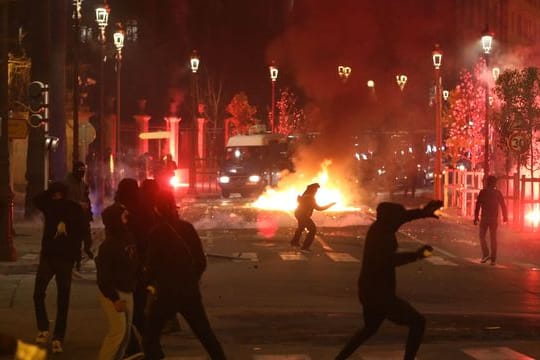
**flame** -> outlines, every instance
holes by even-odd
[[[540,222],[540,210],[538,207],[534,207],[536,208],[530,211],[525,215],[525,219],[529,222],[534,226],[538,226]]]
[[[308,184],[317,182],[321,185],[316,195],[316,200],[319,205],[323,206],[332,202],[337,203],[329,209],[332,211],[346,211],[359,210],[351,205],[352,199],[348,198],[346,194],[334,180],[330,177],[328,169],[332,163],[331,160],[326,160],[320,165],[321,169],[316,176],[309,181],[307,181],[300,176],[296,176],[293,181],[286,181],[287,185],[279,184],[277,188],[267,188],[263,194],[256,200],[252,204],[252,206],[261,209],[271,210],[294,211],[298,205],[297,200],[297,196],[302,194]]]

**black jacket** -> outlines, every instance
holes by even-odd
[[[499,213],[498,210],[500,205],[503,215],[503,219],[507,220],[507,210],[502,193],[495,188],[485,188],[480,191],[476,201],[475,210],[475,219],[478,219],[481,209],[481,221],[488,223],[498,223],[498,218]]]
[[[44,215],[44,228],[41,246],[41,255],[46,257],[70,261],[77,261],[80,257],[81,243],[90,241],[90,235],[85,216],[81,207],[78,203],[65,199],[52,199],[49,192],[45,191],[37,195],[33,200],[35,207],[41,211]]]
[[[104,210],[102,215],[106,236],[105,241],[100,245],[98,256],[96,259],[97,273],[97,280],[98,286],[103,295],[113,301],[119,300],[117,290],[125,292],[133,292],[136,286],[138,261],[136,246],[133,236],[126,225],[121,222],[121,216],[125,209],[122,205],[115,203]]]
[[[382,203],[377,210],[377,219],[369,228],[366,238],[361,271],[358,282],[359,297],[362,303],[374,306],[383,306],[388,302],[395,298],[396,280],[395,267],[416,261],[418,257],[417,252],[397,252],[398,245],[395,233],[406,222],[425,217],[425,213],[421,209],[407,210],[402,205],[391,203]]]
[[[158,292],[169,292],[190,294],[198,292],[200,279],[206,268],[206,259],[199,236],[191,223],[176,218],[175,222],[161,220],[150,232],[148,245],[145,266],[147,281],[157,286]]]
[[[91,221],[93,217],[91,209],[91,202],[89,196],[89,188],[85,181],[81,179],[79,179],[71,173],[67,175],[67,176],[64,182],[67,186],[68,190],[67,195],[67,199],[71,200],[77,203],[86,203],[89,208],[85,211],[87,216],[87,220]]]

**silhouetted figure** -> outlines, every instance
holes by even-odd
[[[407,160],[405,167],[406,174],[406,178],[404,191],[405,198],[408,194],[409,190],[413,199],[415,197],[416,187],[418,180],[418,172],[417,163],[414,155]]]
[[[81,242],[88,243],[90,236],[87,225],[87,219],[80,205],[66,198],[67,186],[59,181],[50,185],[48,190],[34,197],[34,206],[44,214],[44,227],[41,248],[40,259],[37,271],[33,296],[38,329],[38,334],[36,338],[36,344],[47,344],[49,335],[49,323],[45,303],[46,290],[50,281],[55,277],[57,290],[57,312],[52,344],[52,353],[58,353],[63,352],[62,344],[65,336],[73,266],[80,258]]]
[[[298,224],[297,228],[291,241],[291,246],[300,246],[300,238],[305,228],[309,231],[301,247],[301,252],[310,252],[309,249],[315,237],[317,228],[311,217],[314,210],[322,211],[327,209],[335,204],[335,202],[333,202],[324,206],[319,206],[316,201],[315,197],[320,186],[317,182],[312,184],[308,185],[306,189],[302,195],[297,197],[298,205],[294,214],[297,220]]]
[[[90,232],[90,223],[93,219],[93,217],[89,195],[89,187],[84,178],[86,169],[86,165],[82,161],[78,161],[73,164],[72,172],[68,174],[64,182],[67,186],[67,191],[66,198],[79,204],[82,208],[86,216],[87,221],[86,224],[88,228],[88,232]],[[84,242],[84,251],[88,257],[88,258],[93,259],[94,255],[92,251],[92,246],[91,242]],[[76,263],[76,270],[80,272],[80,259]]]
[[[115,202],[103,211],[102,218],[105,229],[105,239],[100,246],[96,262],[97,268],[97,283],[100,291],[99,298],[109,324],[108,331],[102,343],[98,360],[112,360],[121,359],[126,350],[131,333],[133,314],[133,295],[137,281],[138,261],[136,243],[133,229],[130,224],[137,220],[132,218],[133,210],[133,204],[138,195],[138,187],[135,180],[127,178],[120,181],[115,197]]]
[[[429,217],[439,218],[433,213],[443,205],[442,201],[432,200],[423,209],[406,210],[401,204],[386,202],[378,204],[376,221],[371,225],[366,236],[362,266],[358,282],[358,296],[363,307],[364,327],[357,331],[337,356],[336,359],[346,359],[364,342],[376,333],[383,321],[387,319],[397,324],[409,326],[409,330],[404,359],[413,360],[419,348],[425,328],[425,318],[407,302],[396,296],[396,280],[395,267],[407,264],[430,256],[433,249],[430,245],[423,245],[417,251],[397,252],[398,246],[395,234],[401,225],[412,220]]]
[[[479,192],[476,202],[475,209],[474,224],[477,225],[479,221],[479,215],[481,215],[480,222],[479,235],[482,251],[482,256],[481,263],[484,263],[491,259],[491,265],[495,265],[497,256],[497,234],[499,211],[499,205],[502,210],[503,222],[507,223],[508,219],[507,210],[502,193],[496,187],[497,177],[490,175],[486,181],[486,187]],[[489,228],[490,233],[491,251],[490,253],[486,240],[486,234]]]
[[[161,358],[162,354],[160,343],[161,330],[165,322],[178,312],[183,316],[209,355],[211,359],[218,360],[225,359],[225,354],[209,323],[203,304],[199,286],[199,282],[206,267],[206,260],[201,241],[193,225],[180,219],[177,214],[176,206],[171,203],[169,193],[163,193],[155,207],[159,216],[158,224],[150,232],[151,241],[148,245],[145,267],[148,276],[150,297],[147,306],[147,320],[143,337],[146,360],[156,360]]]

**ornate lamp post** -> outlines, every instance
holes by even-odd
[[[190,60],[190,65],[192,73],[192,92],[193,90],[192,99],[193,102],[192,107],[192,130],[191,153],[190,161],[189,180],[189,192],[193,194],[197,193],[196,186],[196,164],[195,159],[197,152],[197,115],[198,93],[198,78],[197,74],[199,67],[200,63],[200,59],[195,49],[192,53]]]
[[[275,129],[275,83],[277,79],[278,75],[278,68],[274,65],[276,64],[272,64],[269,68],[270,75],[272,87],[271,111],[271,118],[270,125],[272,134],[273,133]]]
[[[490,172],[489,155],[490,150],[489,141],[489,85],[488,81],[485,81],[485,112],[484,135],[484,174],[487,178]],[[487,26],[481,38],[482,46],[484,54],[486,69],[489,69],[489,54],[492,46],[493,34],[489,30]]]
[[[108,24],[108,19],[110,10],[107,5],[99,6],[95,11],[97,24],[100,31],[100,35],[99,38],[101,46],[100,61],[100,86],[99,109],[99,137],[100,141],[99,154],[97,158],[98,163],[97,168],[98,173],[97,200],[98,205],[102,205],[103,203],[105,189],[104,186],[104,172],[105,150],[105,143],[104,98],[104,82],[105,78],[104,71],[105,54],[106,44],[106,28]]]
[[[338,75],[343,82],[346,82],[351,74],[352,70],[352,68],[348,66],[339,65],[338,68]]]
[[[73,22],[74,26],[73,57],[73,66],[74,70],[73,75],[73,140],[72,161],[79,161],[79,104],[80,99],[79,90],[79,52],[80,30],[80,19],[82,18],[81,9],[83,0],[73,0]]]
[[[408,79],[406,75],[396,75],[396,81],[399,87],[402,92],[406,84],[407,80]]]
[[[120,137],[121,127],[121,77],[122,55],[122,49],[124,46],[124,34],[123,30],[119,29],[114,33],[113,37],[115,46],[117,51],[116,56],[117,64],[116,73],[117,71],[116,88],[116,156],[118,160],[121,149],[120,143],[121,135]]]
[[[440,69],[442,62],[442,52],[437,44],[432,53],[432,57],[435,73],[435,86],[436,90],[435,97],[435,124],[436,146],[436,158],[434,176],[434,198],[442,201],[442,126],[441,122],[442,114],[442,81],[440,73]]]

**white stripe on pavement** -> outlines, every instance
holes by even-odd
[[[289,251],[287,252],[280,252],[279,254],[282,260],[289,261],[306,261],[307,259],[308,258],[298,251]]]
[[[339,252],[326,252],[326,255],[334,261],[337,262],[360,262],[358,259],[347,253]]]
[[[458,266],[457,264],[451,261],[450,261],[438,256],[432,256],[424,259],[424,260],[429,262],[434,265],[443,266]]]
[[[254,355],[253,359],[256,360],[311,360],[311,357],[305,354],[290,354],[288,355]]]
[[[333,248],[328,245],[323,238],[318,235],[316,235],[315,238],[321,245],[325,251],[334,251]]]
[[[256,252],[239,252],[237,253],[233,253],[232,255],[233,261],[246,261],[257,262],[259,261],[258,256]]]
[[[473,348],[463,349],[463,352],[475,359],[480,360],[533,360],[535,359],[526,355],[513,350],[507,347],[494,347],[492,348]]]

